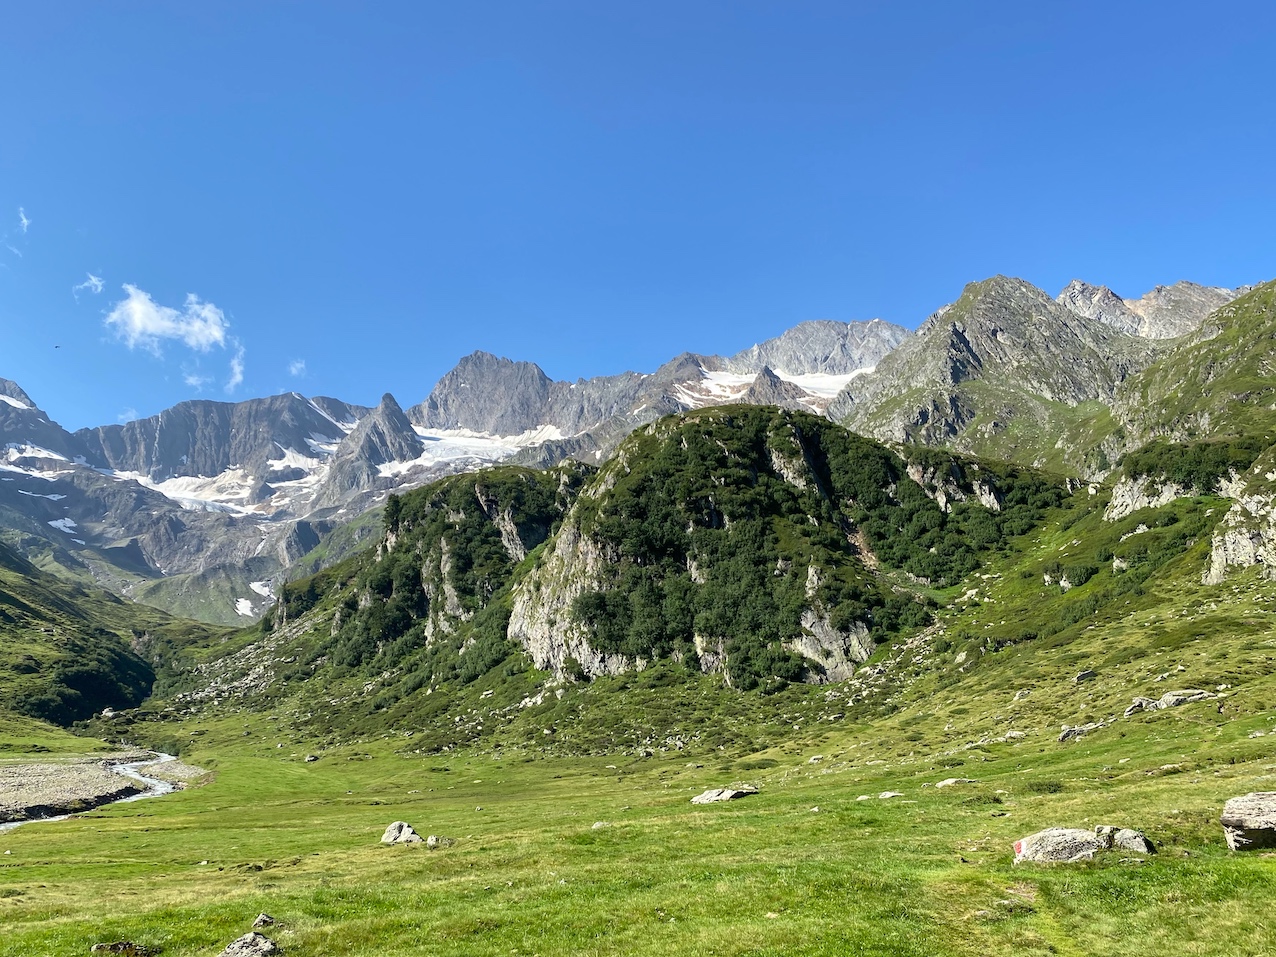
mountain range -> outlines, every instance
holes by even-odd
[[[37,566],[80,581],[96,583],[171,611],[225,624],[254,620],[267,610],[283,581],[336,562],[380,531],[374,512],[390,494],[496,462],[544,467],[572,459],[595,465],[606,462],[629,433],[670,414],[724,404],[767,405],[824,416],[881,441],[936,446],[1093,479],[1105,474],[1126,449],[1164,431],[1131,396],[1166,377],[1162,369],[1195,351],[1210,352],[1220,318],[1245,289],[1231,290],[1177,283],[1132,301],[1076,280],[1054,299],[1024,281],[998,277],[970,285],[955,302],[938,310],[913,333],[885,322],[808,322],[732,356],[679,355],[650,374],[630,372],[568,382],[554,382],[536,365],[477,352],[463,358],[420,403],[405,409],[388,393],[375,408],[293,393],[234,403],[191,400],[148,418],[69,433],[50,420],[16,382],[0,379],[0,507],[4,541]]]

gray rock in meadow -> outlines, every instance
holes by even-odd
[[[957,785],[966,784],[977,783],[974,779],[958,778],[949,778],[935,784],[936,789],[940,789]]]
[[[93,944],[90,949],[90,953],[102,953],[122,955],[126,957],[152,957],[160,952],[158,948],[153,948],[130,941],[117,941],[115,942],[105,942]]]
[[[1171,691],[1164,694],[1157,702],[1158,709],[1166,709],[1194,702],[1213,699],[1217,697],[1216,693],[1198,689],[1184,689],[1186,690]]]
[[[258,929],[275,925],[275,920],[270,914],[262,913],[257,916],[252,925],[253,929]]]
[[[1081,683],[1097,677],[1097,672],[1090,669],[1086,669],[1077,674],[1073,679],[1074,683]]]
[[[1136,696],[1133,700],[1131,705],[1125,710],[1124,716],[1129,717],[1136,713],[1149,710],[1159,710],[1159,705],[1158,700],[1142,696]]]
[[[758,793],[758,789],[747,784],[732,788],[710,789],[691,799],[691,803],[701,805],[732,800]]]
[[[456,843],[454,839],[447,837],[435,835],[429,835],[425,842],[428,849],[434,850],[435,849],[450,847]]]
[[[1110,848],[1109,839],[1086,830],[1071,828],[1049,828],[1014,842],[1015,864],[1026,863],[1072,863],[1091,860],[1097,852]]]
[[[904,796],[902,792],[890,791],[884,791],[878,795],[879,800],[886,800]]]
[[[422,843],[423,839],[407,822],[397,821],[389,825],[383,835],[380,843],[387,844],[399,844]]]
[[[268,957],[280,952],[279,946],[272,940],[257,932],[250,932],[230,943],[222,952],[220,957]]]
[[[1152,854],[1156,853],[1155,845],[1140,831],[1115,825],[1100,825],[1095,827],[1095,834],[1110,848],[1115,848],[1145,854]]]
[[[1078,726],[1064,726],[1057,740],[1062,743],[1079,738],[1090,732],[1101,728],[1104,726],[1101,721]]]
[[[1256,792],[1230,799],[1226,802],[1221,819],[1229,849],[1237,851],[1276,848],[1276,792]]]

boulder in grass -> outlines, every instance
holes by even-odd
[[[259,914],[252,924],[253,929],[258,929],[275,925],[275,919],[271,916],[263,912]]]
[[[1100,825],[1095,828],[1096,835],[1107,841],[1109,847],[1143,854],[1155,854],[1156,850],[1151,841],[1140,831],[1134,829],[1109,825]]]
[[[1091,860],[1096,853],[1109,847],[1108,840],[1090,831],[1072,828],[1049,828],[1014,842],[1015,864],[1028,863],[1074,863]]]
[[[425,842],[428,849],[432,850],[450,847],[456,843],[454,839],[447,837],[435,835],[429,835]]]
[[[739,785],[741,786],[730,788],[710,789],[691,799],[691,803],[699,805],[714,803],[732,800],[758,793],[758,788],[747,785]]]
[[[1237,851],[1276,848],[1276,792],[1256,792],[1227,800],[1221,819],[1228,847]]]
[[[102,953],[120,955],[124,957],[153,957],[161,952],[159,948],[153,948],[130,941],[118,941],[112,942],[94,943],[90,949],[90,953]]]
[[[387,844],[403,844],[422,843],[423,839],[407,822],[397,821],[389,825],[383,835],[380,843]]]
[[[977,783],[974,779],[958,778],[950,778],[939,782],[934,786],[938,789],[959,785]]]
[[[269,957],[280,952],[278,945],[271,939],[259,933],[253,932],[244,935],[229,944],[222,952],[220,957]]]

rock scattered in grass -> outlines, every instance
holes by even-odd
[[[252,925],[253,929],[258,929],[275,925],[275,920],[270,914],[262,913],[257,916]]]
[[[431,850],[450,847],[456,843],[454,839],[447,837],[435,835],[429,835],[425,842],[427,848]]]
[[[160,953],[160,948],[149,947],[130,941],[117,941],[115,942],[105,942],[93,944],[90,949],[90,953],[103,953],[123,955],[127,957],[151,957]]]
[[[1097,853],[1117,847],[1129,851],[1146,854],[1154,854],[1156,849],[1141,831],[1113,825],[1099,825],[1093,832],[1074,828],[1049,828],[1014,842],[1015,863],[1075,863],[1092,860]]]
[[[1072,863],[1091,860],[1098,851],[1106,848],[1106,842],[1090,831],[1072,828],[1049,828],[1014,842],[1015,864],[1028,863]]]
[[[221,953],[220,957],[269,957],[280,952],[278,945],[272,940],[257,932],[250,932],[230,943]]]
[[[1077,726],[1072,726],[1064,725],[1060,734],[1057,740],[1061,743],[1076,739],[1090,732],[1104,727],[1104,722],[1095,722]]]
[[[1221,819],[1228,847],[1236,851],[1276,848],[1276,792],[1256,792],[1230,799],[1226,802]]]
[[[592,825],[591,830],[597,830],[604,829],[611,826],[609,822],[601,821],[597,821]]]
[[[1125,710],[1125,716],[1128,717],[1138,712],[1163,710],[1194,702],[1214,699],[1218,697],[1216,693],[1198,689],[1185,689],[1176,691],[1167,692],[1158,699],[1153,699],[1142,696],[1134,697],[1132,704]]]
[[[936,789],[940,789],[963,784],[970,784],[977,783],[975,779],[957,778],[949,778],[935,784]]]
[[[400,821],[395,821],[387,827],[380,842],[386,844],[403,844],[422,843],[423,839],[408,823]]]
[[[903,796],[902,792],[888,791],[880,792],[879,797],[880,800],[885,800]]]
[[[741,785],[729,788],[709,789],[691,799],[691,803],[700,805],[732,800],[758,793],[758,789],[750,785]]]
[[[1098,676],[1095,670],[1086,669],[1074,676],[1073,681],[1078,684],[1092,679]]]

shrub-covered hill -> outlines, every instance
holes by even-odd
[[[149,696],[158,670],[164,670],[175,649],[194,641],[207,642],[225,630],[173,618],[159,610],[125,601],[103,591],[70,584],[37,568],[0,544],[0,710],[65,725],[107,708],[133,707]]]
[[[452,477],[389,501],[379,546],[307,580],[290,583],[262,627],[184,677],[177,688],[204,700],[330,686],[332,698],[378,698],[380,709],[424,707],[424,697],[445,686],[456,688],[493,673],[527,676],[528,691],[548,673],[580,681],[659,667],[664,681],[685,682],[707,673],[738,691],[844,679],[878,647],[929,622],[938,592],[960,582],[1009,539],[1032,528],[1067,495],[1060,485],[1030,470],[989,465],[931,450],[910,450],[909,459],[817,416],[763,407],[728,407],[666,418],[634,434],[600,471],[571,465],[542,472],[508,466]]]

